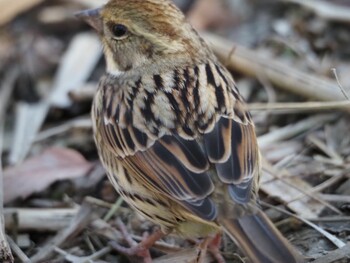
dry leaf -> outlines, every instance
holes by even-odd
[[[21,165],[5,169],[4,174],[4,202],[7,203],[19,197],[25,198],[31,195],[31,194],[45,190],[48,186],[57,181],[62,180],[75,178],[84,176],[91,169],[92,164],[85,160],[81,154],[74,150],[54,147],[47,150],[37,156],[31,158],[22,163]]]
[[[90,76],[99,60],[102,55],[102,50],[100,41],[97,35],[92,33],[81,33],[76,35],[70,43],[67,50],[63,56],[58,70],[55,77],[52,94],[50,96],[50,100],[53,106],[65,108],[71,106],[72,104],[68,94],[75,89],[84,85],[84,84]]]

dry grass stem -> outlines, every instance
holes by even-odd
[[[11,250],[6,238],[5,231],[4,206],[3,208],[4,202],[4,198],[3,194],[4,190],[3,177],[2,153],[3,143],[3,122],[0,118],[0,260],[8,260],[11,262],[15,261],[14,260]]]
[[[5,225],[6,229],[16,229],[20,231],[28,230],[42,232],[46,231],[53,232],[58,231],[68,226],[76,215],[78,211],[78,208],[54,209],[45,209],[23,208],[5,208],[4,212],[5,220],[6,224]]]
[[[316,129],[328,122],[334,121],[338,117],[332,113],[328,115],[319,115],[310,117],[293,124],[288,125],[282,128],[278,129],[266,134],[259,136],[258,141],[260,147],[264,148],[272,143],[280,141],[287,140],[303,133],[312,129]]]
[[[334,110],[345,111],[350,111],[350,101],[338,101],[336,102],[305,102],[295,103],[291,102],[283,103],[250,103],[248,106],[250,111],[254,112],[257,111],[269,111],[269,113],[284,114],[291,114],[311,112],[330,111]]]
[[[0,262],[11,263],[13,254],[15,262],[35,263],[64,262],[80,263],[135,262],[113,249],[111,242],[126,244],[122,229],[128,232],[128,237],[135,243],[143,242],[145,236],[157,227],[124,203],[109,181],[98,155],[92,134],[91,105],[101,76],[106,70],[101,41],[92,28],[73,17],[76,11],[99,7],[109,0],[81,0],[59,1],[25,0],[20,1],[0,0],[0,242]],[[203,28],[203,36],[220,60],[231,72],[241,96],[248,102],[247,107],[252,113],[262,157],[263,168],[260,187],[260,196],[266,213],[280,230],[306,258],[316,263],[349,262],[350,246],[346,244],[350,221],[349,211],[350,195],[350,116],[350,48],[350,6],[346,0],[289,0],[267,1],[223,0],[170,0],[183,9],[188,19]],[[159,263],[197,262],[199,240],[182,238],[172,232],[151,246],[152,262]],[[181,85],[173,91],[183,90],[193,74],[205,72],[200,68],[183,70],[178,68],[173,77],[160,75],[164,84]],[[243,252],[224,234],[220,250],[226,261],[232,263],[244,262]],[[112,96],[120,97],[135,110],[132,101],[145,95],[153,97],[155,105],[161,100],[168,100],[149,90],[145,93],[133,86],[133,94],[111,92]],[[101,105],[111,111],[119,111],[124,108],[107,100]],[[114,136],[127,139],[129,131],[121,134],[107,133],[108,140],[115,140]],[[141,84],[154,83],[146,74],[142,74]],[[147,108],[131,116],[135,118],[148,113]],[[182,84],[174,76],[179,73],[187,80]],[[212,254],[207,253],[204,263],[213,262]],[[190,90],[190,98],[196,97],[194,86]],[[210,80],[199,78],[199,85]],[[117,227],[120,220],[125,224],[124,228]],[[213,12],[213,7],[220,7],[219,12]],[[116,117],[117,112],[107,114]],[[219,81],[214,73],[214,82]]]
[[[65,123],[55,127],[44,130],[42,132],[38,133],[34,140],[32,141],[36,143],[49,138],[55,136],[65,133],[73,129],[92,129],[92,124],[91,119],[88,115],[88,117],[80,117],[76,119],[68,121]]]
[[[339,165],[343,165],[344,163],[344,161],[341,155],[337,153],[334,149],[332,149],[319,139],[316,137],[312,135],[309,135],[307,138],[308,142],[309,141],[316,146],[331,158],[334,159],[334,162]]]
[[[19,74],[20,74],[18,69],[16,68],[11,68],[9,72],[2,81],[2,83],[0,89],[0,120],[3,120],[3,118],[5,114],[8,103],[10,101],[10,97],[12,93],[15,86],[14,84]]]
[[[98,85],[98,83],[86,83],[83,87],[75,89],[69,92],[69,96],[73,102],[74,101],[76,103],[78,102],[91,101],[96,92]]]
[[[336,246],[339,248],[346,246],[346,244],[335,236],[331,234],[315,224],[306,219],[301,216],[300,216],[290,213],[287,211],[281,208],[273,206],[265,202],[262,202],[262,206],[263,205],[269,208],[277,210],[292,217],[296,218],[306,224],[313,228],[324,236]]]
[[[66,252],[63,250],[57,247],[54,248],[55,252],[64,256],[65,260],[74,263],[84,263],[93,262],[104,256],[112,251],[112,248],[108,247],[102,249],[96,252],[89,256],[81,257],[75,256]]]
[[[30,263],[30,260],[26,254],[25,254],[11,237],[7,236],[7,239],[10,246],[14,254],[18,257],[21,262],[26,263]]]
[[[326,194],[320,194],[320,198],[321,198],[326,201],[329,202],[341,202],[350,203],[350,195],[342,195]]]
[[[181,252],[174,253],[158,258],[155,260],[153,260],[153,263],[175,263],[184,262],[195,263],[197,258],[198,252],[198,250],[194,248],[190,249],[188,249],[180,251]],[[213,259],[210,254],[207,253],[203,263],[209,263],[213,261]]]
[[[349,259],[350,251],[350,243],[349,243],[344,246],[336,250],[329,252],[330,253],[326,255],[313,261],[313,263],[320,263],[339,262],[347,262],[342,260],[347,260]]]
[[[279,172],[279,176],[277,173],[271,166],[268,162],[264,161],[263,168],[263,172],[260,189],[269,195],[273,197],[277,197],[285,203],[290,209],[305,218],[312,217],[317,217],[322,211],[326,207],[330,208],[333,211],[338,214],[342,214],[339,210],[330,204],[323,200],[317,196],[313,195],[308,192],[313,188],[310,184],[298,177],[289,178],[287,171],[284,170]],[[301,194],[305,198],[301,200],[299,198]]]
[[[303,193],[288,202],[293,202],[302,198],[306,197],[311,197],[316,198],[316,194],[333,185],[343,179],[343,176],[335,176],[337,177],[333,177],[314,187],[313,188],[308,190],[308,192]],[[332,206],[332,210],[339,214],[343,214],[342,213],[340,210],[336,209]],[[317,200],[320,201],[320,198],[322,197],[317,197]],[[323,199],[323,200],[327,201],[324,199]]]
[[[347,91],[345,90],[340,82],[340,80],[339,80],[337,72],[335,68],[330,69],[332,70],[333,75],[334,75],[339,87],[343,94],[345,98],[349,101],[350,101],[350,98]],[[350,9],[349,10],[350,12]]]
[[[304,218],[310,221],[319,222],[344,222],[342,221],[348,222],[350,220],[350,216],[329,216],[331,217],[326,217],[310,218]]]
[[[54,251],[55,247],[58,247],[64,243],[68,238],[78,234],[88,225],[92,218],[92,207],[86,204],[88,203],[84,203],[80,208],[79,212],[77,214],[72,220],[68,227],[58,232],[56,236],[43,247],[34,255],[30,259],[32,263],[37,263],[42,262],[46,260],[51,256]]]
[[[103,220],[106,221],[110,220],[111,218],[117,211],[120,207],[124,201],[122,197],[119,197],[115,203],[113,205],[108,212],[104,217]]]
[[[311,99],[323,101],[342,101],[344,97],[338,86],[338,83],[332,80],[298,70],[282,62],[275,58],[269,57],[259,54],[259,51],[249,49],[235,44],[230,41],[211,34],[205,33],[203,35],[207,42],[210,43],[214,51],[221,60],[221,61],[225,61],[233,46],[236,46],[235,51],[230,60],[229,67],[243,74],[257,78],[260,76],[264,76],[269,82],[286,91]]]
[[[311,10],[317,14],[319,16],[328,20],[330,20],[340,22],[350,23],[350,8],[344,5],[339,5],[335,3],[330,2],[321,0],[279,0],[281,1],[295,3],[303,6]]]

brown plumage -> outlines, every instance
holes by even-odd
[[[107,64],[107,73],[102,77],[93,103],[92,116],[95,140],[101,160],[113,185],[128,204],[144,216],[159,225],[164,234],[173,231],[185,237],[208,237],[224,231],[240,246],[252,262],[302,262],[298,256],[256,204],[261,162],[253,122],[229,72],[219,62],[205,43],[186,21],[184,16],[169,0],[112,0],[101,9],[82,12],[78,14],[95,28],[101,37]]]

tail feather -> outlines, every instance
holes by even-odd
[[[253,263],[300,263],[305,261],[302,258],[274,226],[273,224],[263,212],[259,211],[257,214],[245,216],[241,218],[232,220],[226,219],[222,219],[221,222],[226,232],[233,240],[237,242],[240,247]]]

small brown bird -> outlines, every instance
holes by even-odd
[[[254,126],[251,117],[230,73],[222,66],[204,41],[186,20],[181,11],[168,0],[112,0],[100,9],[83,11],[77,15],[96,29],[102,40],[108,71],[101,79],[93,104],[92,113],[94,136],[101,160],[113,185],[126,202],[141,214],[161,227],[161,231],[142,242],[134,252],[149,248],[156,239],[173,231],[184,237],[195,238],[205,237],[202,248],[218,242],[215,235],[225,232],[238,244],[253,263],[281,263],[302,262],[299,256],[263,213],[257,204],[257,194],[261,167],[260,156]],[[216,254],[217,259],[223,263],[223,258]],[[203,252],[199,257],[201,261]]]

